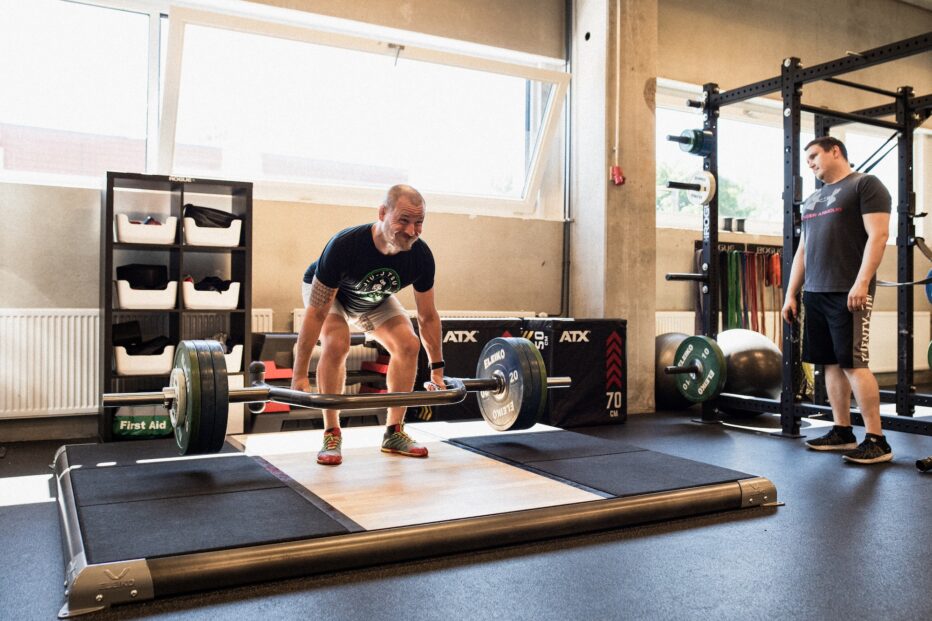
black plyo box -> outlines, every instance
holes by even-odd
[[[627,417],[627,386],[626,319],[579,319],[551,318],[547,319],[526,319],[522,321],[521,335],[534,343],[541,353],[549,376],[570,376],[572,387],[548,390],[548,400],[544,423],[561,428],[606,424],[617,424],[625,422]]]
[[[507,336],[517,337],[521,335],[522,323],[521,318],[443,318],[441,331],[442,347],[445,364],[444,375],[449,377],[466,378],[476,377],[476,370],[480,355],[487,342],[493,338]],[[444,406],[433,406],[428,420],[461,420],[482,418],[476,394],[470,393],[463,402]],[[417,379],[415,389],[421,390],[424,382],[430,380],[430,372],[426,353],[422,346],[419,358]],[[407,420],[426,419],[428,414],[421,408],[410,408]]]

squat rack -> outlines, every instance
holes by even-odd
[[[826,136],[832,126],[854,122],[897,130],[899,175],[898,186],[897,283],[913,281],[913,249],[916,245],[914,218],[926,215],[915,213],[915,195],[913,191],[913,130],[932,114],[932,94],[915,98],[911,87],[902,87],[893,92],[839,79],[835,76],[915,55],[932,50],[932,31],[921,35],[806,68],[794,57],[784,59],[779,76],[722,92],[715,83],[704,84],[701,101],[689,100],[688,106],[703,109],[703,129],[710,142],[703,160],[703,170],[718,178],[718,120],[721,107],[778,91],[782,96],[784,143],[784,185],[782,194],[784,209],[783,244],[781,267],[783,291],[787,290],[793,259],[801,237],[802,179],[800,175],[800,148],[801,112],[815,114],[815,136]],[[800,328],[796,323],[783,329],[782,392],[779,400],[724,393],[702,404],[702,422],[721,422],[723,409],[781,414],[781,436],[799,438],[801,417],[831,415],[831,408],[825,404],[824,395],[817,395],[816,403],[804,403],[797,397],[801,380]],[[932,435],[932,421],[913,419],[914,405],[932,405],[932,395],[917,395],[913,383],[913,296],[911,286],[897,286],[897,385],[895,391],[881,391],[881,401],[896,403],[896,416],[880,415],[883,429]],[[719,265],[715,253],[719,245],[718,218],[718,197],[716,193],[704,208],[700,274],[667,275],[668,280],[692,280],[701,282],[702,334],[715,339],[719,323]],[[802,85],[819,80],[893,97],[893,103],[849,112],[838,111],[802,104]],[[860,414],[852,411],[852,422],[864,425]],[[882,119],[895,114],[895,121]]]

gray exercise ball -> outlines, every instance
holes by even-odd
[[[657,410],[682,410],[690,407],[694,404],[684,397],[676,387],[676,376],[664,373],[665,367],[674,365],[674,358],[678,347],[689,335],[677,332],[672,332],[658,335],[655,340],[655,401]]]
[[[721,332],[716,339],[724,355],[727,366],[727,378],[723,392],[748,396],[779,399],[782,386],[782,354],[780,349],[767,337],[757,332],[744,329],[732,329]]]

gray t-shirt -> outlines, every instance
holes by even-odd
[[[848,292],[854,284],[860,267],[868,236],[863,223],[862,214],[891,211],[891,197],[884,185],[873,175],[854,172],[834,184],[825,184],[808,198],[802,206],[803,239],[805,246],[805,273],[804,290],[810,292]]]

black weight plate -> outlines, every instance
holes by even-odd
[[[674,365],[680,367],[688,367],[698,363],[700,369],[699,373],[684,373],[676,375],[676,386],[680,393],[691,402],[703,402],[718,396],[725,386],[727,365],[722,350],[714,340],[705,336],[698,335],[686,338],[678,347],[674,359]]]
[[[534,343],[526,339],[518,339],[518,347],[525,356],[528,362],[528,373],[526,380],[529,387],[529,396],[522,408],[523,412],[520,419],[511,429],[526,429],[532,427],[543,419],[546,408],[548,394],[546,380],[547,372],[545,364],[538,348]]]
[[[222,448],[225,441],[229,410],[229,385],[223,346],[217,341],[205,341],[212,355],[214,374],[215,394],[214,407],[214,422],[212,434],[207,446],[209,453],[218,453]]]
[[[174,367],[179,368],[183,371],[186,396],[186,409],[179,416],[183,415],[183,422],[175,427],[174,432],[176,444],[181,454],[187,454],[191,439],[192,420],[199,417],[201,403],[201,392],[199,363],[196,351],[191,341],[181,341],[177,347],[174,362]]]
[[[216,413],[215,375],[213,367],[212,356],[205,341],[199,340],[192,341],[196,352],[199,364],[201,393],[200,408],[197,416],[193,417],[191,423],[190,438],[186,454],[192,455],[205,454],[209,452],[209,446],[213,434],[214,420]]]
[[[477,378],[484,379],[499,377],[504,381],[505,388],[500,394],[487,391],[480,391],[477,397],[483,417],[492,428],[502,432],[512,429],[519,419],[526,401],[531,398],[528,378],[530,371],[527,358],[516,343],[517,339],[497,337],[491,340],[484,347],[477,364]]]

